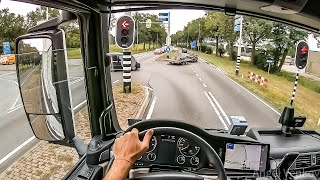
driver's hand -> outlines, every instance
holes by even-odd
[[[113,153],[116,161],[117,160],[124,160],[129,162],[132,164],[141,156],[148,150],[150,140],[153,134],[153,130],[151,129],[148,130],[143,139],[143,141],[140,141],[138,136],[139,132],[136,128],[133,128],[132,130],[119,138],[116,139],[113,148]]]

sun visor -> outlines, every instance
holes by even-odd
[[[284,14],[295,14],[300,12],[304,7],[308,0],[276,0],[270,5],[261,7],[262,10],[275,13]]]

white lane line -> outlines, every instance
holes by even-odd
[[[16,72],[9,72],[11,73],[7,73],[0,75],[0,77],[3,77],[14,73]]]
[[[250,94],[261,102],[268,107],[278,115],[280,116],[281,114],[276,110],[268,104],[254,94],[239,84],[230,78],[226,75],[222,73],[219,71],[217,71],[221,74],[237,85]],[[214,69],[215,67],[210,64],[210,67],[211,65]]]
[[[226,130],[228,130],[228,128],[220,113],[216,107],[206,91],[204,91],[204,92],[210,103],[217,115],[223,125]]]
[[[87,102],[87,100],[85,100],[79,104],[72,109],[74,110],[78,108]]]
[[[8,154],[0,160],[0,165],[3,163],[8,159],[22,148],[36,138],[34,137],[36,136],[33,136],[27,140],[23,143]]]
[[[113,84],[118,82],[120,80],[117,80],[113,82]]]
[[[75,84],[84,80],[84,77],[79,77],[81,78],[78,78],[70,82],[70,86],[71,85]]]
[[[14,108],[20,96],[20,94],[19,94],[11,107],[10,110]]]
[[[206,89],[207,85],[204,83],[203,84],[203,85]]]
[[[228,117],[223,109],[219,103],[216,99],[212,94],[210,91],[209,94],[214,101],[216,105],[217,105],[219,109],[222,113],[228,124],[231,125],[231,123]]]
[[[151,105],[147,115],[146,119],[150,119],[152,115],[155,105],[156,101],[157,101],[157,97],[154,97],[154,98]]]
[[[199,78],[200,81],[203,81],[201,80],[203,79]]]
[[[23,107],[23,105],[21,104],[15,107],[15,108],[8,111],[8,114],[13,112]]]
[[[197,73],[196,76],[199,76]]]

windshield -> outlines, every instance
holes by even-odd
[[[315,34],[280,23],[246,16],[228,16],[223,13],[213,11],[191,10],[159,10],[155,11],[147,11],[131,12],[136,27],[135,41],[131,51],[137,62],[142,66],[131,72],[132,86],[135,90],[141,88],[145,90],[151,89],[152,97],[148,99],[149,105],[146,113],[141,117],[147,119],[172,119],[179,120],[194,124],[207,129],[220,129],[229,130],[233,121],[246,119],[249,128],[280,128],[279,119],[284,107],[292,105],[295,109],[295,116],[306,116],[307,120],[304,127],[317,130],[320,113],[319,109],[320,105],[320,38]],[[307,42],[309,50],[308,62],[305,68],[298,70],[295,63],[296,44],[300,41]],[[121,70],[111,72],[114,89],[123,86],[123,74]],[[118,121],[124,129],[127,120],[120,117]],[[132,113],[132,119],[138,110],[134,108],[129,108],[127,113]],[[111,43],[110,52],[118,47]],[[295,88],[296,74],[299,73],[299,79]],[[116,30],[114,27],[110,32],[114,37]],[[124,13],[118,13],[113,17],[118,18]],[[116,105],[120,104],[116,98]]]

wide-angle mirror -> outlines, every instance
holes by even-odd
[[[64,133],[61,120],[61,116],[59,112],[59,108],[57,94],[57,87],[59,83],[67,83],[67,80],[63,81],[57,81],[55,74],[56,69],[54,59],[56,52],[53,53],[52,48],[52,41],[48,38],[36,38],[32,39],[23,39],[18,42],[17,66],[19,83],[21,91],[21,95],[30,124],[36,136],[40,139],[51,141],[54,140],[64,140]]]

